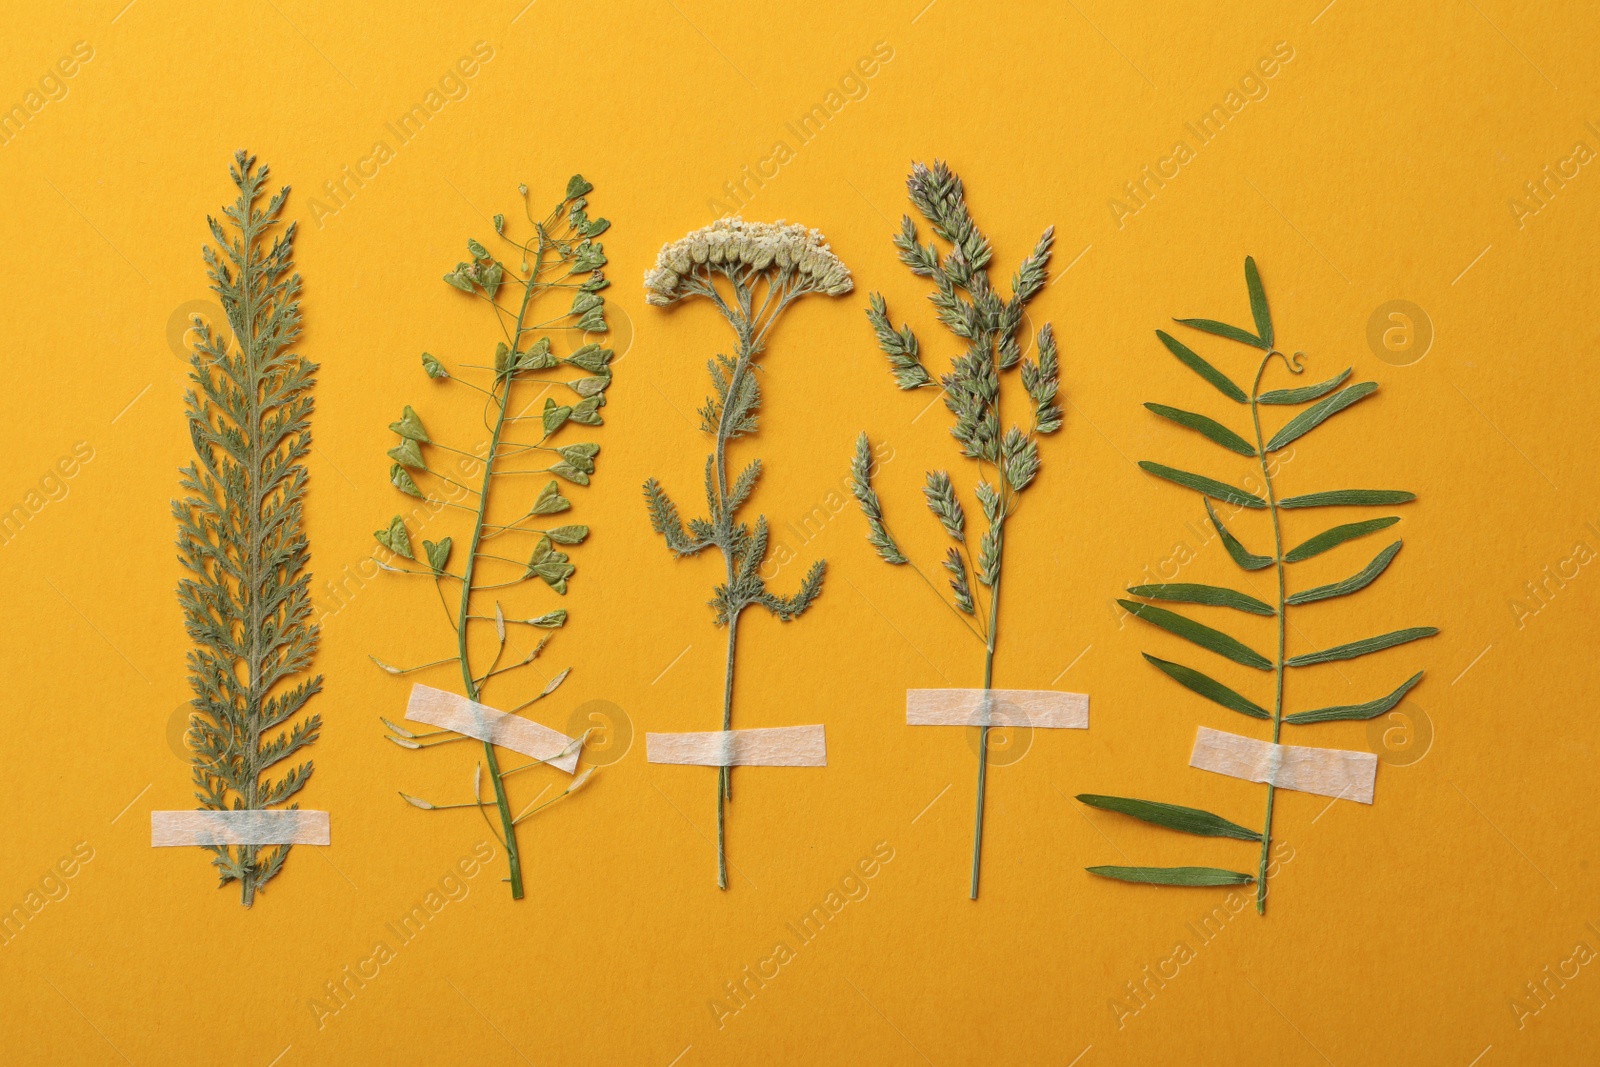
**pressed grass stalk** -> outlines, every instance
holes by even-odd
[[[180,487],[190,495],[173,502],[180,560],[189,572],[176,591],[194,647],[188,654],[193,712],[188,733],[196,797],[207,811],[259,810],[287,803],[307,784],[314,767],[308,758],[275,778],[267,773],[319,738],[321,717],[313,713],[290,723],[321,688],[321,676],[306,678],[320,635],[311,618],[309,550],[303,524],[315,365],[291,349],[300,335],[300,278],[293,264],[294,223],[279,231],[287,186],[260,204],[270,171],[241,150],[229,171],[239,197],[223,209],[224,222],[207,218],[216,246],[204,249],[208,276],[227,316],[230,334],[216,333],[198,317],[185,412],[197,460],[181,470]],[[209,845],[222,885],[237,880],[245,907],[282,868],[291,846]]]
[[[916,163],[907,183],[910,200],[950,250],[942,258],[937,243],[921,246],[915,224],[907,214],[894,241],[900,259],[915,275],[931,279],[936,289],[930,295],[937,317],[967,348],[937,383],[923,365],[919,343],[909,326],[893,327],[882,295],[872,294],[867,315],[900,389],[942,388],[944,402],[956,421],[951,430],[963,457],[976,461],[979,476],[974,492],[986,524],[974,559],[966,527],[966,514],[947,471],[928,471],[923,496],[950,541],[943,563],[953,599],[947,602],[984,647],[983,689],[992,689],[998,644],[1005,527],[1040,469],[1038,438],[1059,430],[1063,415],[1057,402],[1059,361],[1052,327],[1046,323],[1037,336],[1037,358],[1024,358],[1018,337],[1026,304],[1045,286],[1054,230],[1048,227],[1011,280],[1011,298],[1001,298],[988,277],[993,249],[968,212],[962,181],[941,161],[932,166]],[[852,467],[852,489],[868,523],[868,540],[888,564],[910,566],[938,594],[929,577],[901,551],[886,525],[878,496],[871,486],[873,452],[866,432],[860,434]],[[970,897],[978,896],[990,726],[980,726]],[[1014,424],[1002,431],[1002,382],[1004,374],[1018,368],[1028,414],[1027,431]]]
[[[1387,569],[1403,545],[1396,539],[1347,580],[1290,593],[1287,567],[1399,522],[1395,515],[1332,526],[1294,547],[1286,547],[1284,511],[1329,507],[1377,507],[1408,503],[1416,498],[1409,491],[1357,489],[1282,497],[1271,457],[1378,389],[1374,381],[1346,385],[1351,368],[1315,385],[1262,391],[1263,378],[1275,360],[1294,376],[1303,373],[1303,353],[1287,356],[1275,347],[1275,330],[1256,262],[1245,259],[1245,276],[1254,325],[1253,331],[1207,319],[1177,319],[1178,324],[1261,352],[1249,393],[1186,344],[1162,330],[1155,331],[1166,350],[1233,402],[1248,406],[1251,424],[1248,438],[1207,415],[1152,403],[1145,405],[1153,414],[1197,433],[1231,453],[1256,461],[1264,496],[1211,477],[1147,461],[1139,465],[1154,476],[1201,494],[1209,517],[1231,559],[1245,572],[1272,569],[1276,594],[1271,604],[1231,588],[1191,583],[1161,583],[1131,587],[1128,592],[1143,599],[1119,601],[1135,617],[1217,655],[1272,676],[1272,701],[1260,703],[1192,667],[1144,654],[1147,661],[1190,692],[1254,720],[1270,723],[1272,743],[1281,742],[1284,726],[1376,718],[1392,710],[1423,677],[1418,670],[1389,693],[1363,703],[1287,713],[1285,689],[1289,670],[1360,657],[1438,634],[1435,627],[1412,627],[1301,655],[1287,656],[1288,608],[1353,594],[1375,581]],[[1133,798],[1083,794],[1079,801],[1167,828],[1201,836],[1221,836],[1260,844],[1256,874],[1208,867],[1159,868],[1116,866],[1091,867],[1089,872],[1116,880],[1163,885],[1196,886],[1256,884],[1257,913],[1265,913],[1276,787],[1267,783],[1264,819],[1259,831],[1196,809]],[[1233,636],[1151,602],[1218,606],[1274,621],[1275,653],[1268,657]],[[1216,513],[1212,500],[1268,514],[1274,547],[1270,556],[1251,553]],[[1300,406],[1301,410],[1268,437],[1262,423],[1262,407]]]
[[[494,218],[496,240],[513,251],[503,261],[475,239],[466,242],[470,257],[444,276],[445,283],[490,307],[501,336],[489,364],[459,363],[453,371],[431,353],[422,353],[423,371],[441,387],[466,391],[461,400],[481,404],[488,442],[474,450],[435,441],[411,405],[393,425],[399,443],[389,451],[391,483],[404,495],[428,501],[412,515],[450,512],[467,521],[465,553],[455,555],[453,536],[421,541],[423,556],[417,557],[405,518],[398,515],[374,537],[399,561],[385,570],[434,582],[455,637],[453,654],[412,667],[378,666],[395,675],[453,664],[459,670],[465,697],[482,702],[487,685],[535,662],[553,631],[567,624],[568,611],[558,608],[509,617],[496,593],[539,579],[553,594],[564,595],[575,568],[562,548],[582,543],[590,533],[586,525],[547,525],[547,519],[572,507],[561,484],[589,485],[600,445],[571,440],[572,427],[601,425],[613,351],[584,338],[606,332],[603,301],[605,254],[597,238],[610,224],[587,216],[589,185],[580,175],[570,179],[564,197],[542,218],[533,217],[526,185],[519,188],[532,233],[520,241],[507,235],[504,215]],[[573,778],[563,792],[515,811],[506,784],[512,776],[581,749],[582,737],[561,754],[502,770],[496,744],[482,740],[482,761],[475,765],[472,802],[436,804],[402,793],[404,800],[424,810],[478,809],[506,850],[512,898],[525,897],[517,824],[587,783],[592,767]],[[476,739],[445,729],[418,735],[384,719],[394,742],[411,750]],[[557,673],[537,694],[508,710],[520,711],[556,691],[571,670]],[[528,650],[508,654],[514,634],[530,633]],[[485,768],[492,796],[482,796]],[[491,496],[501,506],[491,515]],[[493,633],[492,655],[484,648]]]
[[[676,557],[688,557],[714,546],[723,554],[726,577],[710,601],[716,624],[728,628],[721,730],[732,730],[738,624],[743,610],[757,604],[787,623],[803,614],[821,591],[825,562],[815,562],[792,597],[767,592],[760,571],[768,552],[769,526],[763,515],[753,529],[735,516],[753,492],[764,467],[758,458],[732,476],[727,454],[730,441],[756,432],[760,392],[756,374],[769,331],[790,303],[812,292],[838,296],[851,290],[851,275],[817,232],[798,225],[752,223],[726,218],[663,247],[645,281],[648,304],[666,307],[693,296],[708,298],[732,327],[736,340],[735,354],[708,361],[715,392],[701,409],[702,429],[714,442],[704,473],[708,518],[690,520],[686,529],[676,507],[655,479],[646,481],[644,491],[653,527]],[[718,888],[726,889],[725,805],[731,798],[731,768],[720,766],[717,787]]]

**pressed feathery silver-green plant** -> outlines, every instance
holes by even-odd
[[[1303,352],[1288,356],[1275,347],[1275,330],[1256,262],[1246,257],[1245,276],[1255,331],[1207,319],[1177,319],[1178,324],[1262,351],[1248,394],[1213,364],[1163,330],[1155,333],[1168,352],[1234,403],[1249,406],[1252,433],[1248,438],[1207,415],[1154,403],[1144,405],[1156,415],[1195,432],[1229,452],[1257,462],[1265,497],[1215,478],[1147,461],[1139,464],[1148,473],[1201,495],[1210,519],[1231,560],[1245,572],[1273,569],[1277,596],[1271,603],[1232,588],[1192,583],[1160,583],[1130,587],[1129,593],[1144,599],[1118,601],[1134,617],[1231,661],[1273,676],[1271,708],[1188,666],[1143,654],[1154,667],[1191,692],[1249,718],[1270,723],[1272,743],[1280,743],[1284,725],[1373,719],[1394,709],[1424,676],[1419,670],[1387,694],[1359,704],[1286,713],[1285,688],[1288,670],[1357,658],[1438,634],[1435,626],[1410,627],[1319,650],[1287,656],[1288,609],[1353,594],[1373,583],[1387,569],[1403,545],[1395,540],[1355,574],[1341,581],[1289,593],[1287,567],[1399,522],[1395,515],[1335,525],[1286,550],[1282,512],[1311,508],[1380,507],[1403,504],[1416,498],[1407,491],[1350,489],[1280,497],[1272,457],[1332,417],[1376,391],[1375,381],[1346,385],[1351,368],[1315,385],[1260,391],[1268,367],[1277,359],[1291,374],[1303,374]],[[1257,874],[1209,867],[1090,867],[1089,872],[1117,880],[1161,885],[1202,886],[1256,884],[1257,913],[1265,910],[1276,786],[1267,783],[1262,829],[1256,830],[1198,809],[1125,797],[1082,794],[1079,801],[1189,834],[1236,839],[1260,844]],[[1157,605],[1151,601],[1221,607],[1275,621],[1277,651],[1270,658],[1224,632]],[[1272,555],[1253,554],[1226,528],[1210,501],[1269,513],[1273,540]],[[1307,405],[1268,437],[1262,428],[1262,407]]]
[[[646,274],[647,303],[664,307],[695,295],[709,299],[734,329],[737,354],[708,361],[715,393],[700,410],[703,431],[714,439],[704,474],[708,517],[690,520],[686,529],[675,505],[653,477],[643,486],[652,524],[677,558],[688,557],[714,546],[724,555],[726,581],[716,586],[711,602],[716,624],[728,628],[722,730],[732,729],[738,623],[744,609],[757,604],[787,623],[803,614],[820,593],[826,563],[815,561],[793,597],[768,592],[760,571],[767,557],[769,529],[765,515],[758,518],[753,529],[735,515],[752,494],[763,468],[758,458],[732,476],[727,454],[730,441],[756,432],[760,394],[756,363],[774,323],[789,304],[810,292],[840,295],[851,290],[850,273],[817,232],[798,225],[752,223],[726,218],[663,247],[654,268]],[[718,886],[726,890],[725,805],[731,798],[731,768],[720,766],[717,788]]]
[[[315,713],[293,720],[321,688],[321,676],[306,678],[319,640],[309,595],[309,550],[303,522],[315,365],[291,349],[301,334],[300,279],[293,262],[294,223],[279,231],[287,186],[260,204],[270,171],[241,150],[229,171],[239,197],[208,223],[216,245],[204,249],[207,272],[227,318],[230,334],[215,332],[198,317],[185,412],[197,460],[181,470],[180,487],[189,495],[173,502],[180,560],[191,575],[179,581],[178,594],[193,647],[188,654],[193,711],[188,732],[196,797],[207,811],[259,810],[290,802],[309,781],[314,764],[307,758],[276,778],[267,773],[318,739],[322,719]],[[282,868],[291,846],[209,845],[223,885],[238,880],[245,907]]]
[[[454,372],[432,353],[421,354],[426,377],[444,387],[466,389],[481,400],[488,439],[475,450],[437,442],[410,404],[391,426],[399,441],[389,452],[391,483],[403,494],[430,502],[428,510],[453,510],[467,521],[467,547],[452,570],[453,536],[421,541],[424,556],[417,558],[405,518],[398,515],[374,536],[391,554],[415,566],[385,564],[386,571],[432,580],[456,637],[454,653],[413,667],[378,666],[395,675],[453,664],[460,670],[465,697],[482,703],[486,685],[536,661],[550,637],[546,633],[506,663],[512,633],[523,629],[535,635],[565,626],[569,613],[560,607],[510,618],[492,593],[538,579],[554,594],[564,595],[575,568],[562,548],[582,543],[590,531],[583,525],[545,526],[544,519],[571,508],[560,482],[588,486],[600,445],[557,438],[574,426],[600,426],[614,352],[584,338],[607,331],[601,290],[609,284],[600,269],[607,261],[598,238],[610,223],[586,215],[591,184],[578,175],[570,178],[564,197],[542,219],[533,217],[526,185],[518,187],[532,234],[521,241],[507,235],[504,215],[494,216],[495,237],[515,252],[503,261],[475,239],[467,242],[470,258],[443,276],[448,285],[490,306],[503,339],[496,344],[491,364],[457,363]],[[572,754],[583,745],[580,737],[561,754],[502,770],[496,744],[482,740],[482,761],[475,764],[472,802],[436,804],[402,793],[407,802],[426,810],[478,809],[507,851],[512,898],[525,897],[517,825],[584,786],[594,768],[576,774],[562,792],[546,800],[541,794],[514,813],[506,785],[512,776]],[[393,742],[411,750],[474,739],[447,729],[416,734],[384,718]],[[537,694],[509,709],[513,714],[552,694],[567,678],[570,667],[551,678]],[[535,493],[523,488],[538,475],[555,475]],[[488,378],[486,386],[461,375],[464,369]],[[493,797],[481,793],[485,769]],[[551,333],[584,343],[552,342]],[[432,521],[420,507],[413,521]],[[491,496],[501,507],[491,516]]]
[[[937,243],[920,244],[916,225],[908,214],[893,241],[901,260],[917,276],[931,278],[936,289],[929,295],[939,321],[968,346],[937,383],[924,367],[919,343],[909,326],[893,327],[882,295],[872,294],[867,315],[900,389],[942,388],[945,404],[956,419],[951,431],[964,457],[977,461],[978,479],[973,491],[986,523],[974,562],[967,532],[965,511],[947,471],[928,471],[924,491],[927,504],[951,541],[942,565],[948,571],[954,611],[985,648],[983,689],[992,688],[997,647],[1005,528],[1040,469],[1038,439],[1062,427],[1062,411],[1058,404],[1059,360],[1052,327],[1046,323],[1037,334],[1037,357],[1024,358],[1019,335],[1026,305],[1045,286],[1054,230],[1048,227],[1011,280],[1011,298],[1001,297],[989,279],[992,246],[970,217],[961,180],[940,160],[931,166],[915,163],[907,183],[910,200],[950,249],[942,258]],[[879,497],[871,486],[872,452],[866,432],[859,436],[852,468],[852,488],[868,523],[868,540],[888,564],[911,566],[938,595],[929,577],[902,552],[886,526]],[[978,896],[990,726],[980,729],[970,897]],[[1018,368],[1030,422],[1026,431],[1014,423],[1002,431],[1002,375]]]

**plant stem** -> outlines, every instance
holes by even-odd
[[[497,455],[508,412],[513,376],[508,372],[504,377],[504,392],[498,395],[498,407],[482,483],[472,537],[463,573],[458,626],[458,654],[468,699],[477,702],[480,695],[479,686],[475,683],[469,655],[468,638],[474,570],[488,513],[488,501],[493,478],[493,458]],[[523,899],[524,895],[520,857],[513,818],[493,741],[484,741],[485,759],[501,820],[509,867],[511,891],[514,900]],[[520,339],[524,319],[537,286],[528,284],[517,317],[513,348]],[[538,259],[542,263],[544,249],[542,240]]]
[[[241,221],[241,246],[244,258],[239,277],[241,294],[240,321],[248,332],[240,341],[250,388],[249,424],[250,456],[246,475],[249,551],[239,589],[248,604],[249,661],[246,720],[247,732],[243,755],[246,766],[246,792],[242,799],[244,808],[251,811],[259,806],[261,696],[260,692],[262,619],[259,594],[266,569],[261,553],[262,541],[260,518],[264,494],[254,478],[262,469],[261,437],[262,423],[259,341],[255,333],[256,305],[252,275],[261,268],[256,252],[257,229],[253,221],[249,203]],[[243,907],[251,908],[256,887],[256,847],[241,845],[241,890]]]
[[[725,840],[725,804],[731,800],[731,776],[729,766],[719,767],[717,823],[718,861],[718,889],[727,889],[727,880]],[[723,730],[730,731],[734,686],[734,672],[738,615],[729,621],[725,678]]]
[[[729,406],[739,394],[753,354],[748,325],[725,311],[740,338],[740,355],[729,380],[727,392],[718,421],[714,455],[718,500],[716,528],[717,542],[723,552],[730,598],[735,584],[737,571],[733,548],[733,517],[727,503],[726,446],[730,428],[727,423]],[[717,788],[718,866],[718,888],[727,890],[725,835],[725,806],[731,799],[731,774],[728,766],[719,768]],[[742,607],[734,607],[728,621],[728,641],[725,673],[723,731],[731,731],[737,630]]]
[[[988,740],[989,725],[980,725],[980,738],[972,868],[969,899],[976,900],[978,895],[984,809],[985,805]],[[984,673],[985,709],[987,714],[988,690],[992,689],[993,663],[996,647],[1000,575],[997,567],[996,581],[990,592],[990,608]],[[997,550],[1003,554],[1003,540]]]
[[[1286,638],[1286,577],[1280,515],[1266,457],[1258,404],[1259,388],[1263,373],[1274,352],[1269,352],[1262,360],[1252,388],[1251,405],[1259,461],[1267,493],[1274,535],[1274,557],[1278,580],[1277,621],[1277,656],[1274,668],[1276,687],[1273,715],[1273,744],[1279,743],[1282,727]],[[1267,872],[1275,798],[1275,785],[1268,783],[1265,815],[1257,880],[1258,889],[1256,903],[1258,914],[1264,914],[1267,885]]]

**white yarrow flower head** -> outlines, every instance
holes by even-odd
[[[645,273],[646,303],[664,307],[692,295],[714,296],[713,277],[720,274],[731,282],[737,291],[749,291],[763,280],[775,294],[781,294],[783,303],[811,291],[839,296],[852,290],[851,272],[833,252],[820,232],[797,224],[747,222],[737,216],[726,217],[662,247],[654,267]]]

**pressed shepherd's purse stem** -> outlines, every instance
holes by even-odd
[[[478,508],[468,554],[464,567],[459,615],[457,620],[458,652],[467,698],[476,702],[480,695],[470,662],[468,635],[475,565],[488,515],[488,502],[498,450],[506,421],[512,378],[508,372],[504,377],[504,391],[496,394],[498,403],[490,445],[484,463],[484,473],[478,499]],[[514,821],[493,741],[484,741],[485,760],[501,821],[508,861],[511,892],[514,900],[524,899],[524,888]],[[513,337],[520,339],[525,318],[535,287],[530,285],[524,294]],[[536,278],[544,260],[544,240],[541,236],[536,268],[531,276]]]
[[[1284,694],[1284,680],[1286,621],[1286,575],[1280,517],[1273,484],[1266,458],[1265,440],[1262,433],[1258,402],[1261,379],[1268,363],[1274,355],[1283,356],[1274,350],[1264,357],[1258,369],[1252,389],[1251,409],[1261,470],[1265,483],[1274,534],[1274,558],[1278,580],[1277,617],[1277,653],[1274,667],[1276,692],[1273,713],[1273,744],[1280,743]],[[1264,914],[1267,885],[1267,874],[1276,787],[1268,782],[1265,816],[1261,838],[1262,842],[1257,879],[1257,914]]]

